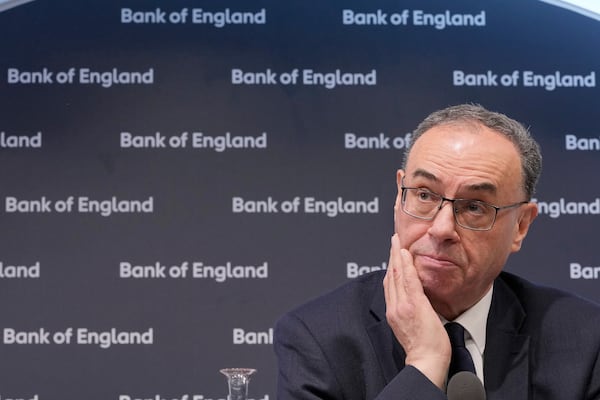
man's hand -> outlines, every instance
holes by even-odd
[[[386,306],[386,318],[395,336],[406,352],[405,364],[417,368],[435,384],[440,388],[444,388],[451,356],[451,348],[448,336],[438,316],[425,294],[409,251],[401,248],[398,236],[394,235],[391,242],[390,258],[386,275],[384,279],[384,287]]]

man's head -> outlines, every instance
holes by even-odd
[[[528,202],[533,194],[541,169],[541,157],[538,146],[521,124],[501,114],[490,112],[479,106],[461,105],[436,112],[427,117],[414,132],[411,146],[407,151],[403,168],[397,172],[398,195],[395,206],[395,228],[402,246],[411,252],[426,293],[436,311],[451,320],[474,304],[487,292],[511,253],[518,251],[532,221],[537,215],[537,205]],[[447,199],[459,199],[476,200],[471,202],[452,202]]]
[[[520,155],[523,177],[524,190],[529,201],[533,195],[542,169],[542,158],[538,144],[531,136],[527,129],[520,123],[503,114],[490,111],[479,105],[464,104],[446,108],[432,113],[422,121],[412,134],[412,144],[406,147],[403,169],[405,169],[412,146],[419,137],[428,130],[435,126],[456,123],[466,123],[479,124],[505,136],[515,145]]]

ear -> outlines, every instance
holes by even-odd
[[[517,224],[515,228],[515,234],[512,245],[512,252],[516,252],[521,249],[522,243],[528,232],[529,228],[531,224],[538,214],[538,208],[536,203],[531,203],[531,202],[522,206],[521,212],[520,212],[517,220]]]
[[[394,207],[394,226],[397,227],[397,216],[401,211],[401,195],[402,191],[401,189],[402,183],[402,179],[405,173],[402,169],[398,169],[396,174],[397,188],[397,194]]]
[[[396,175],[397,184],[398,188],[400,188],[402,183],[402,179],[405,175],[405,174],[404,170],[400,169],[398,169]]]
[[[395,207],[398,207],[400,203],[402,189],[401,191],[402,181],[402,180],[405,175],[405,173],[402,169],[398,169],[396,175],[397,191],[397,195],[395,205]]]

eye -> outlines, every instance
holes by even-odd
[[[457,211],[462,212],[466,212],[473,215],[484,215],[489,211],[489,207],[485,204],[481,202],[474,200],[466,200],[457,205]]]
[[[420,201],[425,202],[436,202],[439,200],[439,196],[425,189],[418,189],[417,192],[417,196]]]

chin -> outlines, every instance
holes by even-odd
[[[434,273],[430,272],[419,272],[419,277],[423,286],[426,295],[431,299],[448,299],[452,302],[452,299],[456,300],[457,296],[461,296],[463,285],[462,280],[451,274],[444,274]]]
[[[462,282],[463,273],[461,268],[453,264],[444,266],[424,264],[417,264],[416,267],[419,278],[424,286],[447,286],[451,282],[455,285]]]

